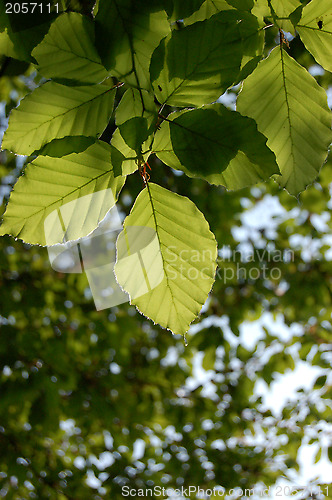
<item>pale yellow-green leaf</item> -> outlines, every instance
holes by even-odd
[[[114,204],[126,178],[119,176],[114,176],[111,160],[111,148],[107,143],[98,142],[80,153],[73,153],[61,158],[39,156],[24,169],[23,173],[15,185],[10,197],[0,230],[0,235],[9,234],[31,244],[50,245],[80,238],[92,232]]]
[[[115,266],[115,273],[120,286],[131,296],[131,303],[135,304],[139,311],[155,322],[177,334],[185,334],[191,322],[196,318],[205,302],[214,281],[216,267],[217,247],[215,239],[203,215],[189,199],[167,190],[150,182],[137,198],[129,216],[125,220],[123,232],[119,236],[117,244],[117,262]],[[134,295],[139,284],[135,278],[137,271],[137,263],[135,259],[128,258],[127,233],[134,227],[152,228],[156,235],[156,244],[152,245],[150,251],[146,255],[142,250],[142,260],[145,267],[145,276],[151,276],[151,268],[157,274],[152,281],[157,286],[150,286],[150,290],[139,298]],[[161,265],[156,266],[156,262],[160,261]]]
[[[2,147],[20,155],[29,155],[54,139],[70,136],[78,136],[82,135],[94,137],[99,137],[107,125],[113,110],[115,91],[111,85],[105,85],[69,87],[52,82],[47,82],[22,99],[19,106],[11,112],[8,127],[4,135]]]
[[[273,7],[277,15],[280,19],[278,22],[278,26],[284,30],[290,32],[294,34],[294,27],[291,21],[283,18],[288,18],[292,12],[294,12],[297,8],[301,6],[300,0],[271,0],[271,4]]]

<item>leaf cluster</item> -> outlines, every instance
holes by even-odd
[[[272,178],[293,195],[297,195],[314,181],[326,159],[331,141],[331,115],[325,91],[308,71],[289,55],[285,29],[300,38],[308,51],[326,70],[331,71],[332,10],[329,1],[313,0],[305,5],[296,0],[230,0],[183,2],[172,0],[147,1],[143,0],[100,0],[93,6],[62,2],[60,11],[36,16],[32,25],[21,16],[14,18],[1,9],[0,50],[5,56],[32,63],[42,77],[41,84],[22,99],[18,107],[12,110],[1,147],[15,154],[28,156],[29,160],[15,186],[3,218],[0,234],[10,234],[28,243],[40,245],[62,243],[88,235],[98,226],[117,199],[127,177],[137,171],[143,182],[143,191],[138,195],[118,240],[118,259],[115,269],[117,281],[144,315],[176,333],[185,334],[190,324],[198,315],[214,282],[217,253],[216,241],[203,215],[192,201],[153,182],[156,166],[150,171],[151,156],[190,177],[231,190],[236,190]],[[156,286],[139,296],[131,279],[133,270],[121,264],[127,254],[123,242],[130,227],[148,227],[156,231],[157,251],[148,257],[155,263],[158,254],[161,258],[162,277]],[[45,220],[70,203],[72,216],[62,229],[45,232]],[[218,98],[233,89],[242,84],[235,110],[227,108]],[[270,28],[279,30],[279,43],[266,55],[266,33]],[[192,258],[181,257],[188,249],[198,257],[199,266]],[[105,141],[105,132],[110,126],[114,128],[110,142]],[[81,209],[83,197],[89,200]],[[99,192],[98,203],[92,201]]]

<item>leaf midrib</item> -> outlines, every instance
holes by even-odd
[[[294,144],[292,136],[292,129],[290,113],[290,107],[288,98],[286,82],[285,69],[285,64],[283,54],[283,49],[284,48],[280,47],[280,54],[282,70],[281,71],[283,80],[283,84],[285,95],[285,99],[287,110],[287,118],[289,125],[289,135],[291,143],[291,154],[293,161],[293,166],[295,162],[294,153],[293,148],[294,150]],[[287,179],[287,182],[293,173],[294,179],[296,179],[296,169],[292,169]]]
[[[323,29],[319,29],[319,28],[314,26],[304,25],[297,24],[297,28],[302,28],[314,31],[317,31],[319,33],[325,33],[329,35],[332,35],[332,31],[327,31],[322,28]]]
[[[158,230],[158,225],[156,217],[155,208],[153,202],[152,194],[151,193],[149,184],[147,181],[147,185],[146,185],[152,210],[153,218],[156,230],[159,245],[160,249],[162,245],[160,238]],[[162,258],[163,268],[165,275],[167,284],[167,288],[169,289],[172,299],[173,304],[176,311],[177,317],[179,317],[179,313],[176,304],[176,302],[173,295],[172,290],[169,284],[169,279],[166,272],[165,271],[165,260],[163,254],[163,252],[160,252]]]

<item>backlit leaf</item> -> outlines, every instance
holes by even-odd
[[[111,160],[111,147],[105,143],[97,142],[81,153],[74,153],[61,158],[42,156],[38,157],[24,169],[23,175],[18,180],[11,195],[0,229],[0,235],[10,234],[31,244],[50,245],[80,238],[94,230],[113,205],[126,179],[120,176],[114,176]],[[52,214],[45,226],[45,219]]]
[[[34,154],[38,155],[56,157],[60,157],[65,156],[72,153],[79,153],[86,150],[91,145],[96,142],[96,139],[92,137],[80,136],[69,136],[61,139],[55,139],[49,143],[48,143],[38,151],[34,152]]]
[[[38,63],[38,68],[42,75],[48,78],[56,79],[61,82],[66,83],[73,81],[82,84],[91,84],[100,82],[107,77],[107,70],[102,66],[100,58],[94,45],[94,27],[92,21],[88,18],[78,13],[71,12],[60,15],[52,24],[49,31],[40,44],[34,49],[32,54]]]
[[[129,216],[125,219],[123,232],[119,236],[117,243],[117,262],[114,269],[120,286],[131,295],[131,303],[135,304],[139,311],[160,325],[178,334],[185,334],[190,324],[198,315],[204,303],[213,284],[216,266],[217,248],[216,242],[203,215],[189,199],[178,195],[150,182],[147,187],[138,196]],[[151,268],[159,275],[155,277],[157,286],[150,286],[150,291],[139,297],[133,298],[139,284],[135,278],[137,260],[128,258],[126,234],[134,227],[152,228],[156,235],[156,243],[145,252],[141,251],[141,256],[145,269],[145,274],[151,277]],[[161,262],[161,266],[153,267],[157,261]]]
[[[302,6],[300,0],[271,0],[271,4],[273,7],[279,19],[280,18],[287,18],[297,9]],[[294,33],[294,28],[292,22],[286,19],[280,19],[278,22],[279,27],[286,31]]]
[[[175,20],[183,19],[188,17],[194,13],[194,12],[198,11],[204,1],[205,0],[172,0],[173,6],[173,12],[171,18]]]
[[[56,138],[62,138],[68,136],[79,136],[83,135],[97,137],[103,132],[112,114],[115,92],[110,85],[68,87],[52,82],[47,82],[28,95],[21,101],[19,106],[11,112],[8,128],[3,139],[2,148],[10,150],[17,154],[28,155],[37,150],[47,143]]]
[[[325,69],[332,72],[332,3],[328,0],[312,0],[309,4],[304,7],[301,18],[297,26],[297,29],[304,44],[309,51],[320,65]]]
[[[120,132],[127,145],[132,149],[138,154],[140,153],[143,142],[146,141],[149,135],[147,119],[144,117],[134,117],[119,126]]]
[[[237,103],[237,108],[242,114],[254,118],[257,123],[258,128],[268,139],[267,145],[275,154],[282,175],[276,179],[281,185],[294,195],[305,189],[307,185],[313,182],[326,158],[329,146],[332,138],[331,129],[331,113],[328,107],[326,94],[311,75],[282,49],[276,47],[245,81]]]
[[[246,10],[250,11],[254,5],[254,0],[226,0],[228,4],[235,8],[239,10]]]
[[[210,18],[213,15],[219,12],[227,10],[233,10],[233,7],[224,0],[205,0],[203,4],[201,5],[200,9],[188,18],[184,20],[186,26],[190,24]]]
[[[288,19],[292,13],[302,5],[300,0],[271,0],[271,6],[276,17],[277,18],[278,26],[279,27],[286,31],[294,33],[294,27],[292,21]],[[255,4],[252,13],[261,19],[265,17],[269,18],[269,21],[274,22],[273,16],[267,0],[255,0]]]
[[[128,120],[134,117],[143,117],[148,118],[149,126],[157,114],[157,109],[155,104],[153,95],[148,92],[144,90],[140,90],[133,88],[129,88],[124,94],[116,110],[116,123],[118,126],[122,124]]]

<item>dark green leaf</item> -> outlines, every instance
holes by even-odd
[[[228,4],[232,6],[237,9],[242,10],[246,10],[250,11],[254,5],[254,0],[226,0]]]
[[[203,178],[214,184],[221,184],[231,189],[239,189],[247,185],[269,177],[278,171],[274,155],[266,146],[266,138],[258,132],[254,121],[242,117],[239,113],[230,111],[219,103],[196,110],[187,111],[168,116],[171,120],[163,123],[155,138],[152,149],[161,160],[174,168],[183,170],[190,176]]]
[[[83,237],[90,233],[99,223],[114,204],[125,181],[124,177],[119,176],[115,177],[111,162],[111,150],[110,146],[99,141],[80,153],[73,153],[61,158],[40,156],[27,166],[15,186],[3,218],[3,223],[0,228],[0,234],[10,234],[32,244],[51,245]]]
[[[190,25],[178,31],[174,31],[158,48],[154,54],[151,63],[150,71],[155,93],[159,102],[175,106],[193,105],[197,106],[214,101],[230,86],[236,81],[239,76],[243,56],[252,51],[252,41],[257,49],[259,27],[256,19],[248,13],[231,10],[218,13],[204,21]]]
[[[314,389],[320,389],[324,387],[326,383],[327,377],[326,375],[320,375],[316,380],[314,384]]]
[[[114,268],[118,283],[131,296],[131,303],[135,304],[142,313],[164,327],[178,334],[185,334],[190,324],[199,313],[213,284],[216,265],[217,249],[216,242],[203,215],[189,199],[178,195],[150,182],[136,200],[130,214],[124,222],[124,229],[117,240],[117,262]],[[142,228],[151,228],[153,236],[149,244],[133,252],[131,238],[131,230],[135,236],[133,244],[137,246],[137,233],[143,233]],[[144,269],[138,274],[139,269],[143,265]],[[127,259],[131,254],[135,258]]]
[[[35,151],[34,154],[39,155],[53,157],[60,157],[65,156],[72,153],[79,153],[84,151],[90,146],[96,142],[96,138],[92,137],[80,136],[69,136],[61,139],[55,139],[47,144],[42,148],[38,151]]]

